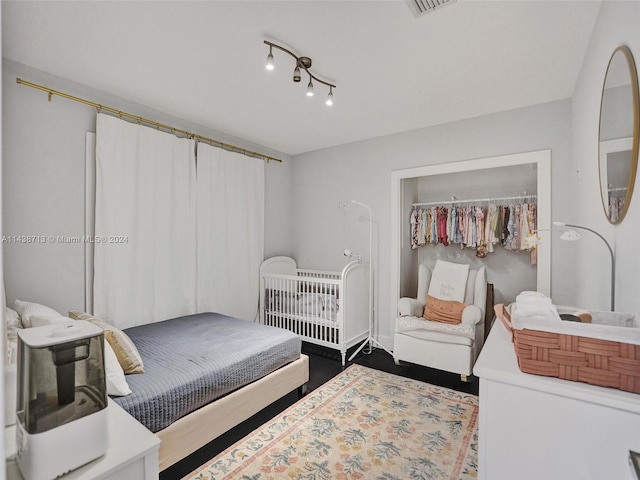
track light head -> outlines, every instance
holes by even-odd
[[[297,83],[301,81],[301,75],[300,70],[301,68],[306,70],[311,67],[312,61],[309,57],[296,57],[296,66],[294,72],[293,81]]]
[[[310,97],[314,96],[314,91],[312,81],[310,77],[306,92],[306,95]]]
[[[272,47],[270,47],[270,49],[269,53],[267,57],[266,65],[266,69],[270,71],[274,70],[275,67],[274,62],[274,58],[272,52]]]
[[[327,106],[332,106],[333,104],[333,100],[332,87],[330,87],[330,90],[327,97],[325,102]]]

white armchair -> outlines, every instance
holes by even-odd
[[[467,304],[462,313],[461,323],[455,325],[427,320],[422,317],[433,273],[424,265],[420,265],[418,277],[418,290],[416,298],[402,297],[398,303],[398,315],[395,326],[393,355],[396,365],[403,361],[460,374],[464,382],[471,373],[484,341],[484,324],[487,289],[486,267],[475,270],[469,269],[463,303]]]

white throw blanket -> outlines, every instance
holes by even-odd
[[[459,324],[448,324],[440,322],[425,320],[423,318],[408,316],[403,317],[399,317],[397,321],[396,330],[398,332],[407,332],[419,330],[435,331],[469,338],[473,340],[475,337],[475,330],[473,326],[461,323]]]

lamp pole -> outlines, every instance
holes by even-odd
[[[391,352],[376,340],[373,336],[373,287],[372,252],[372,237],[373,233],[372,226],[372,211],[370,206],[352,199],[352,203],[359,205],[367,209],[369,213],[369,332],[368,336],[353,354],[348,359],[350,362],[367,344],[369,347],[369,351],[365,353],[371,353],[373,346],[372,344],[375,344],[383,349],[391,355]]]
[[[611,262],[611,312],[615,311],[615,259],[613,250],[608,242],[601,234],[594,230],[590,228],[578,225],[566,224],[562,222],[554,222],[554,224],[559,226],[563,226],[585,230],[590,232],[594,234],[598,237],[604,242],[608,249],[610,254]]]

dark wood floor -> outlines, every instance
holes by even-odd
[[[247,435],[293,404],[298,400],[298,392],[292,392],[256,414],[252,417],[176,464],[160,473],[160,480],[180,479],[192,472],[215,456]],[[462,382],[459,375],[453,374],[415,365],[395,365],[392,357],[382,349],[375,349],[372,353],[366,354],[361,351],[352,362],[348,362],[346,366],[355,363],[391,373],[468,393],[478,394],[478,380],[472,377],[470,382]],[[308,385],[308,393],[332,378],[343,370],[338,352],[305,343],[302,350],[310,357],[310,379]]]

